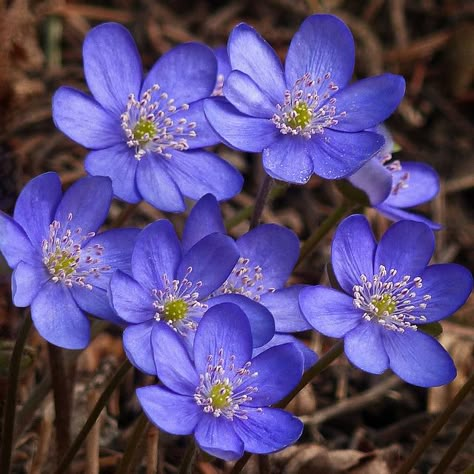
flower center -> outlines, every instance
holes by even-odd
[[[346,117],[346,112],[336,112],[336,98],[331,97],[334,93],[338,91],[338,86],[330,81],[330,73],[325,74],[322,78],[313,79],[308,72],[296,81],[292,89],[285,91],[283,103],[277,105],[277,112],[272,116],[272,121],[282,134],[300,135],[307,139],[316,134],[320,134],[324,133],[324,129],[337,124],[340,118]]]
[[[164,308],[163,313],[165,319],[169,322],[173,323],[182,320],[186,315],[188,311],[188,305],[185,301],[181,299],[176,299],[178,300],[170,301],[164,304]]]
[[[209,397],[211,401],[211,404],[214,409],[219,409],[221,410],[229,406],[231,401],[232,389],[229,383],[221,382],[214,385],[209,392]]]
[[[353,285],[353,303],[355,307],[363,311],[363,318],[368,321],[375,320],[386,329],[403,333],[407,329],[417,330],[417,324],[426,323],[426,316],[420,313],[426,309],[427,303],[432,297],[428,294],[422,295],[418,294],[423,285],[421,277],[411,278],[408,274],[395,281],[397,270],[391,269],[388,273],[384,266],[380,265],[378,274],[374,275],[371,282],[365,275],[361,275],[361,285]]]
[[[189,105],[185,103],[179,106],[175,106],[175,100],[169,97],[166,92],[160,92],[160,86],[156,84],[142,94],[141,100],[137,100],[133,93],[129,96],[125,112],[121,116],[121,126],[125,133],[127,146],[135,149],[135,157],[138,161],[148,152],[157,153],[168,159],[172,157],[171,150],[185,151],[189,148],[188,140],[196,137],[196,123],[187,121],[184,112],[189,109]]]

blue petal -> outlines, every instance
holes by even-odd
[[[377,322],[370,322],[364,321],[352,330],[347,333],[344,338],[344,350],[346,355],[351,362],[360,369],[373,374],[380,374],[389,368],[389,359],[385,350],[381,333],[387,330],[379,326]]]
[[[347,113],[344,117],[339,117],[337,125],[332,126],[335,130],[350,132],[358,132],[375,126],[379,124],[389,117],[396,109],[404,96],[405,90],[405,80],[401,76],[390,74],[383,74],[378,76],[360,80],[338,92],[333,97],[335,100],[336,114]]]
[[[276,111],[276,105],[266,93],[246,74],[235,69],[227,78],[224,87],[224,92],[225,96],[240,112],[253,117],[266,118],[270,119]]]
[[[114,146],[100,150],[96,150],[89,153],[86,157],[84,166],[86,170],[90,175],[97,176],[108,176],[112,181],[112,186],[114,195],[123,200],[130,203],[134,203],[138,202],[142,199],[136,184],[136,175],[139,161],[134,158],[134,151],[128,147],[125,143],[121,143]]]
[[[101,149],[109,147],[124,141],[125,136],[120,126],[120,121],[118,116],[114,116],[111,112],[105,109],[95,100],[89,96],[79,91],[69,87],[60,87],[54,95],[52,105],[53,120],[57,128],[74,141],[89,149]],[[125,111],[124,105],[122,112]]]
[[[421,215],[420,215],[394,207],[386,205],[387,204],[383,203],[376,206],[375,207],[379,212],[390,220],[396,221],[403,220],[409,220],[423,223],[427,225],[430,229],[435,230],[440,230],[442,226]]]
[[[304,285],[295,285],[290,287],[281,289],[274,292],[270,292],[263,294],[260,301],[272,314],[274,318],[276,331],[293,333],[294,332],[304,331],[311,328],[311,326],[304,317],[300,309],[298,298],[301,290],[307,286]]]
[[[118,270],[113,275],[110,281],[109,297],[112,305],[120,318],[129,323],[134,324],[152,320],[154,316],[153,298],[151,292],[146,290],[135,280],[126,274]]]
[[[166,164],[162,160],[167,159],[159,155],[147,154],[140,162],[138,167],[136,176],[137,180],[137,187],[139,192],[145,201],[160,210],[172,212],[181,212],[185,210],[185,206],[181,192],[177,185],[168,173]]]
[[[282,449],[296,442],[300,437],[303,431],[303,423],[297,418],[291,414],[283,410],[271,408],[265,408],[261,411],[254,409],[248,409],[246,414],[248,418],[243,420],[239,419],[234,420],[235,431],[243,441],[245,450],[252,453],[265,454],[274,452]]]
[[[33,248],[30,241],[22,227],[18,224],[9,216],[1,211],[0,212],[0,251],[3,255],[11,268],[14,268],[20,261],[24,261],[34,265],[39,263],[41,257],[39,251],[40,249]]]
[[[227,51],[227,46],[221,46],[214,49],[214,53],[216,57],[217,61],[218,69],[217,74],[223,76],[224,80],[230,73],[232,69]]]
[[[402,162],[402,170],[393,172],[393,182],[394,186],[403,178],[408,174],[408,179],[405,181],[408,187],[400,189],[397,193],[391,193],[385,201],[384,204],[391,206],[403,208],[404,207],[413,207],[433,199],[439,193],[439,177],[435,170],[427,164],[414,162]]]
[[[367,162],[357,171],[348,178],[348,179],[352,184],[366,193],[370,201],[371,205],[376,205],[386,200],[392,189],[392,173],[385,168],[380,162],[378,158],[374,157]]]
[[[133,93],[138,100],[142,78],[142,69],[140,57],[134,41],[127,29],[116,23],[105,23],[92,29],[86,36],[83,47],[84,71],[88,87],[97,101],[106,109],[115,115],[119,121],[120,116],[125,110],[129,95]]]
[[[90,232],[96,232],[103,223],[107,216],[112,198],[112,186],[109,178],[99,176],[95,177],[89,176],[76,181],[65,193],[57,208],[55,215],[55,219],[60,223],[62,228],[67,222],[69,228],[73,233],[77,228],[81,228],[81,235],[84,236]],[[72,220],[68,222],[68,215],[72,213]]]
[[[262,269],[263,280],[261,282],[267,291],[271,288],[277,289],[283,287],[289,277],[298,258],[299,252],[299,241],[294,232],[282,226],[274,224],[263,224],[248,232],[238,239],[236,243],[242,257],[248,259],[250,267],[260,266]]]
[[[155,324],[152,333],[152,346],[156,368],[156,372],[159,379],[164,385],[179,394],[193,396],[199,384],[199,377],[191,361],[187,350],[182,342],[182,338],[179,334],[166,324]]]
[[[52,344],[68,349],[84,349],[88,344],[90,336],[90,324],[88,319],[85,315],[79,308],[73,298],[69,289],[59,283],[48,283],[43,286],[31,304],[31,311],[32,319],[36,328],[42,337]]]
[[[38,293],[40,289],[48,280],[49,276],[44,266],[34,266],[24,262],[19,262],[12,275],[12,297],[14,305],[18,307],[26,307],[30,305],[32,301]]]
[[[239,257],[239,252],[233,239],[223,234],[215,233],[205,237],[193,246],[184,256],[177,271],[177,279],[181,280],[185,277],[196,285],[198,281],[202,282],[202,286],[196,290],[199,294],[199,299],[201,300],[220,287],[228,277]],[[187,277],[188,269],[192,269]]]
[[[193,433],[196,426],[202,415],[202,410],[196,403],[192,397],[184,396],[172,392],[161,386],[154,385],[136,389],[136,394],[141,405],[148,418],[159,428],[169,433],[179,435],[185,435]]]
[[[361,310],[357,310],[353,305],[353,298],[338,291],[333,289],[319,286],[304,288],[300,293],[299,299],[301,310],[303,314],[313,328],[325,335],[332,337],[339,338],[344,336],[363,322]]]
[[[275,52],[271,47],[253,28],[248,25],[241,23],[234,28],[229,37],[228,46],[228,52],[231,65],[233,70],[238,70],[248,75],[264,92],[275,103],[282,101],[285,89],[286,89],[281,62]]]
[[[433,255],[435,242],[433,232],[429,227],[422,223],[411,221],[399,221],[391,226],[382,237],[375,254],[374,271],[378,272],[379,266],[384,265],[388,273],[392,269],[396,269],[398,274],[393,281],[399,281],[404,275],[409,275],[412,279],[421,275]]]
[[[305,184],[310,178],[313,172],[313,161],[307,150],[308,140],[304,138],[281,134],[276,140],[263,150],[263,165],[266,172],[273,178],[296,184]]]
[[[123,320],[117,316],[114,310],[111,306],[109,300],[106,290],[96,287],[94,287],[91,291],[84,287],[79,287],[74,285],[71,289],[71,293],[77,305],[84,311],[94,316],[119,324],[123,324]]]
[[[242,114],[232,105],[224,99],[220,98],[212,98],[204,101],[204,109],[206,116],[214,130],[218,133],[225,143],[239,150],[253,152],[260,152],[278,138],[281,134],[272,122],[267,119],[257,118]]]
[[[211,194],[205,194],[195,205],[192,209],[185,223],[182,239],[183,252],[186,252],[196,243],[204,237],[213,233],[220,233],[225,234],[226,232],[219,205],[216,198]]]
[[[202,374],[206,373],[209,356],[212,356],[214,363],[221,358],[219,351],[223,349],[225,359],[235,355],[235,367],[241,367],[250,360],[252,352],[252,339],[250,325],[247,317],[243,311],[236,305],[228,303],[223,303],[209,309],[202,318],[197,330],[194,343],[194,359],[196,368],[198,373]]]
[[[361,283],[361,275],[365,275],[371,281],[373,274],[373,262],[376,249],[376,242],[367,220],[363,215],[352,215],[344,220],[338,227],[335,234],[332,245],[332,263],[334,272],[337,280],[343,289],[349,294],[353,295],[353,285]]]
[[[177,236],[173,226],[169,221],[162,219],[148,225],[138,236],[132,257],[132,262],[133,276],[145,289],[164,289],[163,277],[165,274],[171,283],[175,278],[178,266],[182,258],[181,247]]]
[[[326,179],[337,179],[346,177],[354,173],[365,163],[377,153],[383,145],[384,141],[383,137],[377,134],[370,132],[346,133],[336,131],[326,128],[322,136],[315,136],[307,141],[307,149],[313,161],[314,173]]]
[[[131,363],[140,370],[147,374],[156,375],[156,368],[153,355],[151,339],[151,335],[154,325],[158,324],[162,324],[153,319],[146,322],[128,326],[123,333],[123,345],[127,356]]]
[[[464,304],[472,291],[473,279],[471,272],[467,269],[460,265],[454,264],[440,264],[427,267],[422,276],[422,288],[416,290],[418,297],[428,294],[431,298],[425,302],[428,307],[424,310],[417,308],[411,314],[426,316],[428,322],[433,322],[450,316]]]
[[[347,26],[337,17],[330,15],[312,15],[305,20],[291,42],[288,52],[285,67],[286,81],[289,89],[305,74],[310,73],[313,80],[323,79],[326,74],[330,74],[329,80],[322,82],[322,86],[319,91],[319,95],[323,95],[329,82],[333,82],[340,88],[344,87],[350,80],[353,72],[355,57],[354,41],[351,33]]]
[[[223,417],[215,417],[211,414],[204,414],[199,421],[194,432],[199,447],[204,451],[214,456],[227,461],[238,460],[243,454],[244,446],[242,441],[235,432],[234,427],[234,421]]]
[[[217,72],[217,61],[212,50],[203,44],[195,43],[185,43],[175,47],[163,55],[152,68],[145,79],[142,89],[142,93],[157,83],[160,87],[160,91],[166,92],[170,98],[175,100],[175,104],[178,108],[185,103],[189,104],[197,100],[210,96],[214,88]]]
[[[54,218],[54,214],[62,196],[61,183],[59,177],[56,173],[50,172],[41,175],[31,180],[23,189],[19,196],[15,206],[14,216],[14,220],[23,227],[33,245],[40,251],[43,239],[47,238],[49,234],[49,226]]]
[[[253,347],[259,347],[270,341],[275,332],[275,325],[273,317],[269,310],[262,305],[245,296],[238,294],[225,294],[211,298],[205,302],[210,307],[224,303],[232,303],[240,307],[247,317],[250,324],[253,342]]]
[[[215,154],[202,150],[192,150],[184,152],[172,150],[172,157],[169,162],[165,162],[166,167],[169,174],[178,187],[181,193],[192,199],[198,199],[208,193],[212,193],[218,200],[227,200],[239,193],[243,184],[243,178],[239,171],[230,164]]]
[[[411,384],[423,387],[430,387],[443,385],[452,381],[456,376],[456,369],[450,356],[437,340],[419,331],[414,331],[407,329],[403,334],[395,331],[384,331],[383,335],[385,346],[390,362],[390,368],[402,379]]]

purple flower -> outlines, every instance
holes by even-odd
[[[212,96],[223,96],[223,88],[225,80],[231,71],[231,67],[229,59],[227,52],[227,48],[224,45],[214,49],[214,51],[217,61],[217,75],[216,82]]]
[[[208,297],[221,286],[228,276],[238,259],[238,251],[232,239],[220,233],[213,233],[201,239],[191,247],[184,250],[170,222],[166,220],[160,220],[144,228],[138,237],[132,256],[132,277],[119,271],[113,275],[110,285],[110,295],[113,307],[127,325],[123,335],[124,346],[129,359],[141,370],[147,373],[155,373],[155,366],[153,361],[151,340],[154,332],[159,332],[165,326],[171,326],[181,337],[191,352],[195,332],[204,313],[214,303]],[[256,344],[261,345],[267,342],[274,334],[274,323],[270,313],[249,307],[249,314]]]
[[[315,329],[330,337],[343,337],[345,353],[353,364],[368,372],[378,374],[389,368],[410,384],[427,387],[449,383],[456,375],[456,369],[448,353],[435,339],[422,331],[424,324],[435,322],[449,316],[465,302],[472,290],[472,276],[468,270],[458,264],[439,264],[428,266],[434,250],[434,234],[426,224],[412,221],[399,221],[390,227],[377,245],[366,218],[360,215],[354,215],[345,219],[337,229],[332,246],[332,263],[335,275],[342,291],[319,286],[304,288],[300,295],[300,305],[304,315]]]
[[[30,181],[21,192],[16,204],[13,219],[0,211],[0,248],[10,267],[14,269],[12,280],[13,303],[21,308],[31,305],[32,319],[39,333],[51,343],[69,349],[80,349],[86,346],[89,340],[90,323],[84,312],[112,320],[117,317],[108,302],[107,289],[111,274],[116,268],[129,272],[132,248],[139,229],[118,229],[95,234],[107,216],[112,196],[111,180],[105,177],[87,177],[76,182],[62,195],[60,179],[56,173],[45,173]]]
[[[305,20],[291,42],[284,70],[275,52],[255,30],[246,24],[239,24],[231,34],[227,45],[232,71],[225,81],[224,98],[207,99],[204,106],[207,117],[215,130],[227,144],[241,150],[263,153],[263,164],[267,173],[274,178],[289,182],[302,184],[308,181],[313,173],[328,179],[335,179],[351,175],[376,153],[383,144],[383,138],[365,130],[382,122],[396,109],[404,93],[405,85],[403,77],[387,74],[362,80],[348,86],[354,67],[354,41],[348,28],[340,19],[330,15],[312,15]]]
[[[249,323],[244,313],[236,305],[225,303],[209,309],[202,319],[195,337],[193,362],[174,331],[168,328],[155,334],[153,340],[153,350],[158,376],[164,386],[155,385],[137,389],[137,396],[146,414],[155,425],[167,432],[180,435],[193,434],[202,450],[225,460],[235,460],[243,455],[244,450],[253,453],[270,453],[281,449],[295,442],[302,433],[303,425],[296,417],[282,410],[268,407],[280,400],[298,384],[302,374],[302,357],[292,344],[285,344],[268,350],[252,359],[252,337]]]
[[[83,50],[85,76],[92,98],[70,87],[61,87],[53,98],[53,117],[57,127],[75,141],[92,150],[86,158],[85,167],[89,174],[107,176],[112,179],[114,194],[125,201],[135,203],[143,199],[159,209],[176,212],[185,210],[183,195],[196,200],[210,191],[220,200],[227,199],[240,192],[243,180],[239,172],[218,156],[201,148],[216,143],[220,140],[206,121],[201,100],[211,95],[216,81],[217,64],[213,51],[201,44],[191,43],[179,45],[161,57],[143,80],[141,61],[135,43],[127,30],[118,24],[106,23],[91,30],[86,37]]]
[[[439,230],[441,226],[422,216],[405,210],[405,209],[422,204],[434,198],[439,191],[439,178],[435,170],[427,164],[415,162],[401,162],[397,160],[392,160],[392,154],[394,147],[393,139],[385,127],[381,126],[376,129],[385,138],[385,143],[381,151],[354,174],[348,178],[353,185],[366,192],[373,207],[389,219],[396,221],[406,219],[425,223],[434,230]]]

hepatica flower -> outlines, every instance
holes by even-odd
[[[242,177],[236,169],[216,155],[201,148],[217,143],[219,139],[208,124],[202,109],[202,99],[210,96],[216,83],[217,63],[213,51],[202,44],[190,43],[179,45],[158,59],[144,80],[141,63],[135,43],[127,30],[118,24],[106,23],[91,30],[86,37],[83,49],[85,79],[93,97],[68,87],[61,87],[53,98],[53,118],[58,128],[75,141],[92,150],[86,158],[85,167],[89,174],[111,177],[115,196],[133,204],[143,199],[159,209],[176,212],[185,210],[183,196],[196,199],[208,192],[214,193],[219,200],[228,199],[241,191]]]
[[[405,85],[403,77],[387,74],[362,80],[349,85],[354,67],[354,42],[350,31],[342,21],[332,15],[312,15],[305,20],[291,42],[284,69],[275,52],[255,30],[246,24],[240,24],[232,31],[228,43],[228,52],[232,71],[226,79],[224,86],[224,97],[205,100],[205,113],[211,124],[226,143],[240,150],[263,153],[263,165],[269,176],[289,182],[304,184],[313,173],[328,179],[337,179],[354,173],[382,147],[383,137],[365,130],[380,123],[395,110],[403,96]]]
[[[17,199],[13,219],[0,211],[0,248],[10,267],[14,269],[12,280],[13,303],[21,308],[31,305],[31,313],[34,324],[41,335],[51,343],[69,349],[80,349],[88,345],[90,325],[84,311],[100,317],[115,320],[114,312],[109,304],[106,291],[112,271],[119,269],[130,271],[131,252],[139,229],[120,229],[96,233],[108,214],[113,189],[109,178],[103,177],[87,177],[76,182],[62,195],[60,179],[56,173],[46,173],[30,181]]]
[[[458,264],[438,264],[427,266],[432,256],[434,248],[434,235],[427,225],[412,221],[399,221],[390,227],[377,245],[366,218],[360,215],[353,215],[344,220],[337,229],[332,246],[332,265],[341,291],[320,286],[304,288],[300,295],[300,304],[304,315],[315,329],[328,336],[344,338],[344,350],[350,361],[363,370],[377,375],[389,368],[407,382],[424,387],[436,386],[448,383],[456,376],[456,370],[450,356],[435,339],[422,331],[424,324],[438,321],[452,314],[467,300],[472,288],[472,276],[468,270]]]
[[[153,344],[157,374],[162,384],[137,389],[137,396],[146,414],[155,425],[170,433],[182,435],[193,434],[201,449],[224,460],[235,460],[242,456],[244,451],[264,454],[279,450],[295,442],[302,433],[303,425],[296,417],[282,410],[268,407],[280,400],[296,386],[302,375],[302,355],[292,344],[285,344],[268,350],[252,359],[252,336],[248,320],[240,308],[233,304],[225,303],[209,309],[200,323],[195,338],[192,361],[175,332],[168,328],[155,334]]]

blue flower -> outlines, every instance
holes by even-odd
[[[115,269],[130,270],[131,252],[139,229],[118,229],[95,234],[107,216],[112,196],[111,180],[105,177],[87,177],[76,182],[62,195],[60,179],[56,173],[45,173],[30,181],[21,192],[16,204],[13,219],[0,211],[0,248],[10,267],[14,269],[12,279],[13,301],[16,306],[23,307],[31,305],[32,319],[39,333],[51,343],[69,349],[80,349],[86,346],[89,340],[90,323],[84,312],[112,320],[117,317],[108,302],[107,289],[111,274]]]
[[[85,167],[90,175],[109,176],[112,180],[114,194],[125,201],[135,203],[143,199],[159,209],[175,212],[183,211],[185,207],[183,196],[196,199],[211,191],[220,200],[231,198],[240,191],[243,180],[239,172],[218,156],[201,148],[217,143],[219,139],[208,124],[202,108],[202,99],[211,95],[216,81],[217,63],[213,51],[201,44],[191,43],[179,45],[161,57],[143,80],[141,61],[135,43],[127,30],[118,24],[106,23],[91,30],[86,37],[83,49],[85,77],[93,98],[69,87],[61,87],[53,98],[53,118],[58,128],[75,141],[92,150],[86,158]]]
[[[354,66],[354,42],[350,31],[342,21],[332,15],[312,15],[305,20],[291,42],[284,70],[275,52],[255,30],[246,24],[240,24],[231,33],[228,44],[228,52],[232,69],[224,84],[224,98],[206,99],[204,107],[207,118],[226,144],[241,150],[263,153],[263,165],[267,173],[274,178],[293,183],[306,183],[313,173],[328,179],[337,179],[354,173],[382,147],[383,138],[367,129],[381,123],[395,110],[404,94],[405,84],[402,77],[388,74],[362,80],[349,85]]]
[[[468,270],[458,264],[438,264],[427,266],[432,256],[434,248],[434,234],[426,224],[412,221],[399,221],[390,227],[377,245],[366,218],[360,215],[353,215],[344,220],[337,229],[332,246],[332,265],[341,291],[320,286],[304,288],[300,295],[300,305],[304,315],[315,329],[330,337],[343,337],[345,353],[353,364],[370,373],[379,374],[389,368],[407,382],[424,387],[436,386],[448,383],[456,376],[456,369],[450,356],[435,339],[422,331],[423,325],[441,320],[456,311],[467,299],[472,289],[472,276]]]
[[[296,386],[302,375],[302,355],[292,344],[285,344],[268,350],[252,359],[252,338],[249,322],[242,310],[233,304],[225,303],[209,309],[202,319],[195,337],[193,362],[174,331],[168,328],[156,333],[153,342],[154,355],[158,377],[163,384],[139,388],[137,396],[146,414],[155,425],[167,432],[180,435],[193,434],[200,448],[214,456],[227,460],[235,460],[242,456],[244,451],[264,454],[279,450],[295,442],[302,433],[303,425],[296,417],[282,410],[268,407],[279,401]]]
[[[353,185],[366,192],[373,207],[389,219],[396,221],[406,219],[425,223],[434,230],[439,230],[441,226],[424,217],[404,209],[420,205],[434,198],[439,191],[439,177],[435,170],[427,164],[415,162],[401,162],[397,160],[392,160],[392,154],[394,147],[393,139],[385,127],[381,126],[376,129],[385,138],[385,143],[381,151],[364,165],[358,171],[348,178]]]
[[[124,347],[129,358],[135,366],[147,373],[155,373],[155,366],[153,361],[151,339],[154,332],[158,332],[165,326],[169,326],[181,336],[189,351],[191,351],[195,333],[203,314],[214,303],[209,297],[228,277],[238,258],[238,251],[232,239],[220,233],[213,233],[201,239],[191,247],[184,250],[170,222],[166,220],[160,220],[144,228],[138,237],[132,256],[132,277],[118,270],[110,281],[110,296],[114,309],[127,325],[123,335]],[[264,344],[274,335],[274,323],[270,313],[248,306],[248,314],[251,321],[255,342],[258,346]]]
[[[226,47],[225,46],[221,46],[214,49],[214,53],[216,57],[217,61],[217,75],[216,82],[212,96],[222,96],[224,83],[231,71],[231,67]]]

